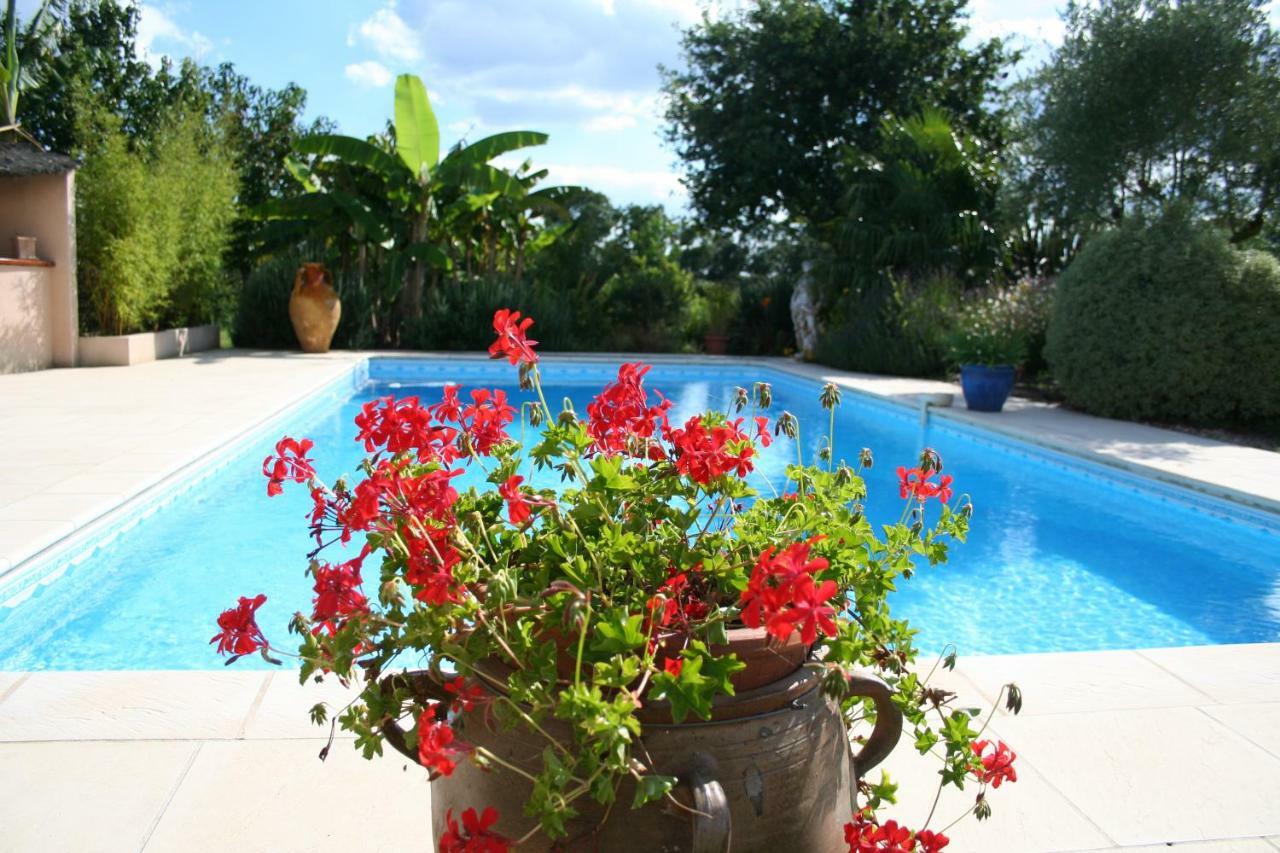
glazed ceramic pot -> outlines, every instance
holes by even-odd
[[[890,754],[901,733],[902,719],[885,684],[872,676],[849,675],[850,693],[871,697],[878,708],[875,730],[855,755],[839,706],[820,692],[818,675],[806,666],[762,687],[716,697],[710,721],[693,718],[676,725],[662,702],[646,705],[639,754],[643,754],[652,772],[678,777],[673,797],[632,810],[635,783],[624,779],[611,809],[583,796],[573,804],[580,814],[567,821],[568,837],[554,843],[538,832],[520,846],[521,851],[668,851],[674,853],[746,853],[792,850],[822,853],[848,850],[842,830],[853,810],[858,778]],[[452,774],[432,781],[433,828],[438,838],[451,811],[455,821],[465,809],[493,806],[500,816],[495,830],[510,839],[525,836],[536,824],[521,812],[532,788],[527,780],[506,770],[481,770],[470,762],[460,762]],[[503,729],[478,702],[475,710],[450,714],[450,723],[460,740],[486,749],[509,764],[537,773],[547,741],[522,729]],[[453,699],[429,672],[393,675],[421,701]],[[416,751],[408,747],[403,729],[393,722],[383,729],[389,743],[416,763]],[[568,741],[569,731],[552,719],[544,722],[548,735]],[[503,681],[482,675],[486,688],[498,694]]]
[[[302,351],[310,353],[323,353],[328,351],[341,316],[341,301],[332,286],[332,279],[326,267],[320,263],[304,263],[297,272],[289,304],[289,315]]]
[[[967,364],[961,366],[961,383],[967,407],[971,410],[985,412],[1000,412],[1011,393],[1015,377],[1015,368],[1009,365],[983,365]]]

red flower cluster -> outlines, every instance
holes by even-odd
[[[263,463],[263,474],[268,478],[267,495],[272,496],[281,495],[283,482],[289,480],[300,483],[305,482],[316,475],[311,460],[306,458],[306,454],[313,446],[313,441],[309,439],[296,440],[286,436],[276,444],[275,455],[266,457]]]
[[[538,363],[538,357],[532,348],[539,342],[527,338],[526,334],[529,327],[534,323],[533,319],[527,317],[522,320],[520,312],[502,308],[494,314],[493,325],[497,338],[488,350],[491,358],[507,357],[511,365],[522,363],[531,365]]]
[[[456,712],[470,711],[478,704],[486,702],[490,696],[480,684],[467,685],[463,676],[459,675],[444,685],[446,692],[455,697],[450,708]]]
[[[439,842],[439,853],[505,853],[511,849],[510,842],[505,838],[488,830],[498,821],[498,812],[492,807],[486,807],[482,813],[478,815],[473,807],[468,809],[462,814],[462,824],[461,829],[452,816],[452,810],[446,811],[446,830],[442,835]]]
[[[679,472],[704,485],[721,476],[731,472],[742,478],[753,470],[752,458],[756,451],[749,437],[740,430],[743,419],[709,425],[707,417],[699,415],[689,419],[683,428],[665,430],[667,440],[674,446],[676,467]]]
[[[443,776],[450,776],[456,768],[457,758],[470,750],[469,746],[455,740],[455,733],[447,723],[438,720],[436,714],[437,703],[430,703],[418,718],[418,741],[419,763],[433,773]]]
[[[647,607],[657,627],[666,628],[674,624],[686,629],[691,623],[705,618],[710,611],[709,606],[696,596],[690,585],[688,574],[684,572],[675,572],[673,567],[670,577],[658,588],[657,593],[647,601]],[[694,571],[700,571],[701,565],[694,566]]]
[[[814,540],[794,543],[775,556],[775,548],[769,547],[758,558],[747,587],[740,596],[742,622],[749,627],[759,627],[763,624],[768,633],[780,639],[786,639],[793,630],[799,630],[804,644],[814,643],[820,630],[826,636],[835,636],[838,631],[834,618],[836,609],[828,603],[838,592],[837,584],[830,580],[815,582],[814,574],[828,567],[828,561],[820,556],[810,560],[809,555]]]
[[[1017,773],[1013,765],[1016,755],[1002,740],[994,744],[986,740],[974,741],[972,748],[981,761],[982,767],[980,771],[975,769],[974,773],[982,782],[990,784],[995,788],[999,788],[1004,781],[1017,782]],[[994,747],[988,752],[988,746]]]
[[[937,853],[949,845],[949,837],[926,829],[915,833],[891,820],[882,825],[878,825],[867,818],[865,813],[861,811],[854,815],[854,820],[844,826],[845,838],[850,853]]]
[[[901,499],[917,499],[922,503],[930,498],[936,497],[943,503],[949,502],[953,493],[951,487],[953,478],[949,475],[942,475],[936,483],[930,481],[936,471],[901,466],[897,468]]]
[[[665,458],[665,452],[654,438],[659,428],[667,425],[667,412],[673,405],[658,392],[659,403],[650,406],[647,392],[643,385],[643,377],[652,368],[641,363],[627,363],[620,366],[616,381],[608,384],[587,406],[587,431],[593,440],[591,453],[628,454],[655,459]]]
[[[514,420],[515,409],[508,404],[506,393],[501,390],[476,389],[471,392],[472,403],[463,408],[460,420],[464,427],[469,438],[471,447],[477,454],[488,455],[493,447],[511,440],[504,428]]]
[[[312,620],[315,624],[314,632],[327,631],[331,636],[344,627],[351,616],[368,612],[368,599],[360,589],[362,584],[361,569],[363,559],[371,552],[367,544],[357,557],[337,565],[317,564],[314,570],[315,585]]]
[[[450,386],[446,391],[446,400],[436,407],[424,407],[416,396],[399,399],[389,396],[367,402],[354,420],[359,430],[357,440],[363,442],[366,451],[371,453],[384,448],[389,453],[415,452],[420,461],[437,461],[447,465],[458,458],[459,452],[454,444],[458,430],[442,424],[446,420],[441,411],[449,411],[449,388],[456,394],[456,387]]]
[[[500,485],[498,490],[501,496],[507,504],[509,521],[514,525],[520,525],[528,521],[532,514],[529,503],[519,488],[524,478],[518,475],[513,475]]]
[[[221,655],[231,654],[237,656],[251,653],[268,646],[267,640],[256,622],[256,612],[267,599],[263,593],[253,598],[240,597],[238,606],[224,611],[216,620],[220,630],[209,642],[218,642],[217,653]]]

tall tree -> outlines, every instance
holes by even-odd
[[[1263,0],[1103,0],[1099,3],[1071,4],[1065,14],[1068,35],[1037,77],[1039,97],[1032,101],[1030,151],[1045,198],[1060,218],[1082,222],[1117,221],[1130,211],[1155,209],[1177,199],[1230,227],[1237,242],[1260,232],[1280,200],[1280,41],[1268,21]]]
[[[881,122],[887,115],[910,116],[932,107],[946,111],[958,127],[988,146],[1000,146],[1002,116],[992,108],[994,91],[1013,55],[999,39],[967,45],[966,0],[761,0],[732,17],[716,20],[706,17],[683,35],[685,70],[664,69],[669,137],[686,167],[685,180],[697,209],[715,225],[750,225],[784,215],[823,225],[839,215],[844,187],[838,171],[842,148],[874,152]]]

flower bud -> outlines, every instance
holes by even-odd
[[[529,412],[530,424],[535,427],[540,427],[544,420],[544,411],[541,405],[535,403],[530,405]]]
[[[983,793],[979,793],[973,810],[976,818],[981,821],[990,817],[991,813],[991,808]]]
[[[943,469],[942,460],[939,454],[934,449],[926,447],[922,452],[920,457],[919,466],[925,474],[932,472],[941,472]]]
[[[851,482],[853,475],[852,469],[843,462],[837,468],[835,474],[835,482],[841,486],[847,485]]]
[[[820,396],[820,402],[823,409],[830,411],[840,404],[841,396],[840,389],[833,383],[828,382],[824,384]]]
[[[533,372],[535,368],[534,364],[529,362],[521,361],[519,367],[519,386],[521,390],[532,390],[534,386],[533,383]]]
[[[772,388],[770,384],[765,382],[756,382],[754,385],[754,390],[757,402],[761,409],[767,409],[771,406],[772,400]]]
[[[746,389],[739,386],[734,389],[735,393],[734,406],[736,412],[741,412],[747,405],[749,401],[748,393]]]
[[[873,466],[873,455],[870,448],[863,448],[860,453],[860,463],[861,467],[870,470]]]
[[[831,460],[831,451],[830,447],[824,444],[818,451],[818,456],[821,461],[826,462]]]
[[[784,411],[777,419],[775,425],[775,435],[779,434],[783,434],[794,440],[798,435],[799,427],[798,421],[795,416],[788,411]]]

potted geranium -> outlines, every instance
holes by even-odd
[[[959,366],[961,384],[967,407],[973,411],[1000,412],[1012,391],[1018,367],[1026,357],[1028,338],[1018,322],[1018,309],[1006,291],[994,290],[971,299],[962,307],[956,325],[948,341],[952,362]]]
[[[910,728],[918,748],[939,758],[943,785],[977,781],[975,812],[986,815],[985,789],[1016,777],[1008,747],[980,740],[984,724],[915,671],[911,628],[890,616],[886,594],[923,564],[941,563],[951,542],[965,539],[970,511],[932,450],[899,471],[902,517],[882,526],[863,514],[868,450],[851,463],[831,458],[832,429],[820,460],[798,460],[761,495],[746,482],[762,452],[780,434],[796,439],[800,425],[786,411],[770,420],[770,386],[739,389],[733,412],[707,412],[673,423],[670,402],[645,386],[647,366],[627,363],[582,413],[546,401],[528,319],[500,310],[491,354],[516,364],[527,399],[513,400],[500,390],[446,388],[438,401],[384,398],[367,404],[356,420],[367,455],[357,479],[323,485],[307,456],[311,442],[284,438],[264,464],[269,495],[296,481],[310,488],[316,552],[337,541],[351,550],[329,563],[311,554],[315,594],[309,614],[293,618],[302,680],[333,677],[362,686],[360,697],[336,716],[368,758],[391,746],[431,771],[434,830],[441,850],[904,850],[937,851],[948,845],[944,830],[877,822],[876,810],[896,786],[864,778]],[[256,624],[259,595],[222,614],[214,641],[224,655],[279,654]],[[485,488],[455,485],[467,470],[484,477]],[[821,401],[834,415],[839,389],[828,384]],[[324,724],[331,711],[318,703],[311,715]]]

